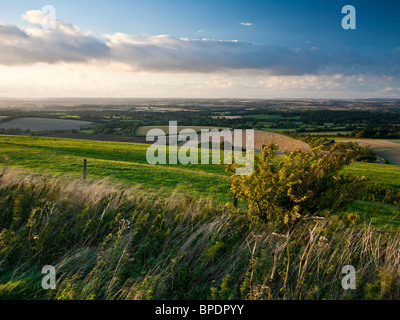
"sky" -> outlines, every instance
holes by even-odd
[[[0,97],[20,98],[91,97],[206,98],[400,98],[400,1],[339,0],[282,0],[278,1],[206,0],[62,1],[0,1]],[[352,5],[355,9],[355,29],[344,29],[341,22],[348,12],[342,13],[344,5]],[[44,10],[45,5],[54,7],[55,19],[53,25],[48,18],[50,11]],[[47,31],[49,25],[56,27]]]

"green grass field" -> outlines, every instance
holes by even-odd
[[[118,182],[130,185],[140,184],[147,189],[157,191],[162,188],[168,193],[176,189],[195,196],[200,195],[213,198],[219,201],[228,201],[231,197],[227,175],[219,165],[148,165],[146,158],[146,152],[148,145],[141,144],[64,139],[59,139],[36,137],[14,136],[8,136],[0,135],[0,164],[19,167],[43,174],[56,175],[64,175],[77,178],[81,175],[83,158],[88,160],[88,179],[108,178],[113,182]]]
[[[400,166],[381,164],[356,162],[355,162],[348,167],[344,169],[344,172],[356,175],[368,177],[371,181],[375,182],[379,182],[388,186],[391,186],[395,188],[400,188]]]
[[[129,185],[140,184],[146,189],[157,191],[162,188],[168,193],[176,189],[195,196],[211,197],[220,202],[230,201],[232,197],[227,175],[219,165],[151,165],[147,163],[146,156],[148,145],[130,143],[108,142],[50,138],[0,135],[0,165],[13,166],[30,170],[42,174],[70,176],[76,178],[80,177],[83,159],[88,159],[88,178],[93,180],[107,178],[114,182],[118,182]],[[354,163],[343,172],[369,177],[372,181],[383,183],[396,188],[400,188],[400,167],[392,165],[361,163]]]
[[[379,226],[387,228],[394,231],[399,230],[400,224],[400,207],[392,205],[363,201],[356,201],[356,202],[348,206],[348,212],[354,212],[359,214],[361,221],[368,225],[371,224],[375,226]]]

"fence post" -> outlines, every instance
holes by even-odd
[[[86,182],[87,176],[87,159],[84,159],[83,161],[83,165],[82,178],[83,182]]]
[[[236,193],[233,193],[233,205],[236,209],[238,206],[238,198],[236,197]]]

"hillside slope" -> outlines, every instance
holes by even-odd
[[[220,202],[225,203],[232,200],[228,176],[219,165],[148,165],[146,158],[146,151],[148,146],[143,144],[91,141],[34,137],[0,135],[0,165],[23,168],[37,174],[58,175],[77,178],[81,176],[83,159],[88,159],[88,179],[94,181],[104,178],[130,186],[139,184],[148,191],[157,191],[162,188],[166,194],[178,189],[192,196],[210,197]],[[353,163],[342,171],[346,173],[356,174],[368,177],[373,181],[400,188],[400,166],[363,163]]]
[[[396,140],[374,139],[340,139],[336,140],[342,142],[347,141],[356,142],[363,146],[367,146],[371,151],[385,158],[395,165],[400,166],[400,140]]]
[[[261,224],[251,220],[245,211],[238,211],[229,206],[215,206],[209,201],[185,197],[178,193],[167,196],[163,194],[154,195],[136,188],[128,189],[101,181],[88,184],[69,179],[47,179],[21,175],[13,170],[0,175],[0,270],[0,299],[55,299],[59,300],[154,299],[355,299],[369,298],[373,295],[389,295],[393,299],[400,299],[397,286],[389,286],[381,293],[372,287],[382,279],[389,281],[388,275],[398,268],[399,239],[397,235],[377,233],[368,225],[362,228],[346,227],[343,221],[332,219],[313,221],[292,235],[290,244]],[[357,269],[359,290],[343,290],[341,286],[342,267],[350,262]],[[56,290],[46,290],[41,287],[43,265],[52,265],[56,270]],[[283,256],[277,248],[283,248]],[[312,227],[312,236],[307,238]]]

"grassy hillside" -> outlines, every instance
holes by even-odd
[[[193,199],[176,194],[169,196],[155,195],[133,188],[129,190],[102,182],[87,185],[70,179],[47,180],[40,178],[21,176],[13,170],[0,176],[0,223],[2,227],[0,234],[0,299],[56,299],[60,300],[81,299],[334,299],[400,299],[398,277],[393,276],[399,273],[398,256],[400,245],[398,234],[376,232],[369,225],[348,227],[345,219],[331,218],[309,222],[294,230],[289,241],[249,218],[244,211],[236,210],[229,206],[215,206],[209,201]],[[345,291],[341,285],[343,265],[353,264],[357,271],[357,289]],[[41,268],[50,263],[57,271],[56,290],[43,290]]]
[[[377,182],[389,186],[396,188],[400,188],[400,166],[381,164],[372,163],[354,162],[348,167],[343,170],[342,172],[356,175],[368,177],[372,182]]]
[[[72,176],[79,177],[82,171],[82,162],[84,158],[88,160],[88,178],[94,180],[101,178],[107,178],[114,182],[122,182],[128,185],[140,184],[146,189],[157,191],[161,188],[168,192],[178,189],[190,194],[208,196],[224,201],[231,199],[227,177],[222,168],[217,165],[148,165],[146,158],[146,151],[149,145],[126,143],[89,141],[66,139],[60,139],[17,136],[0,136],[0,164],[20,167],[33,170],[40,173]]]
[[[217,165],[148,165],[146,158],[146,152],[148,145],[129,143],[92,141],[66,139],[0,135],[0,164],[19,167],[31,170],[35,172],[53,175],[64,175],[78,178],[81,174],[83,158],[88,159],[88,177],[94,181],[100,178],[107,178],[114,182],[121,182],[129,186],[140,184],[147,190],[157,191],[162,187],[167,194],[177,189],[193,195],[211,197],[220,202],[224,203],[231,200],[230,188],[226,173]],[[372,181],[382,183],[400,189],[400,166],[364,163],[354,163],[343,172],[369,177]]]

